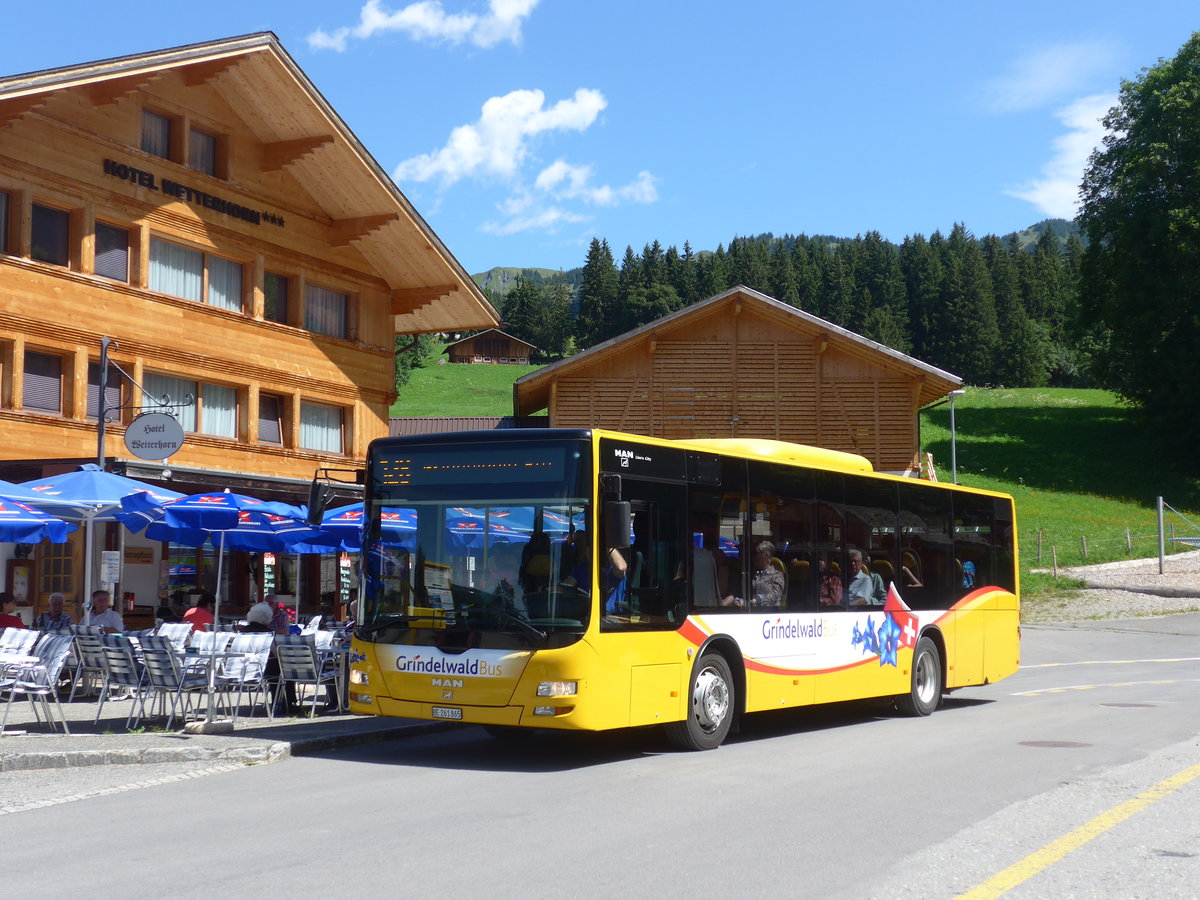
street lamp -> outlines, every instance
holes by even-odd
[[[955,409],[955,399],[965,394],[965,390],[959,389],[948,392],[950,408],[951,453],[951,465],[952,483],[957,484],[956,434]]]

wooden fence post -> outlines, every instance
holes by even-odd
[[[1056,548],[1053,544],[1051,547],[1052,565],[1052,570],[1054,577],[1058,577],[1058,568]]]
[[[1042,551],[1044,531],[1043,529],[1039,529],[1037,536],[1037,564],[1041,565],[1043,556]]]
[[[1086,535],[1081,535],[1082,557],[1083,560],[1086,561],[1088,556]]]
[[[1127,550],[1127,555],[1132,555],[1133,550],[1132,545],[1131,535],[1129,527],[1125,527],[1125,538]]]

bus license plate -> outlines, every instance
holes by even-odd
[[[462,711],[460,708],[432,706],[432,717],[438,719],[443,719],[462,720]]]

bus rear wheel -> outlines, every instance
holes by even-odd
[[[913,653],[911,683],[910,692],[897,698],[897,705],[904,714],[915,716],[929,716],[940,704],[943,686],[940,654],[936,644],[926,636],[918,640]]]
[[[690,684],[688,717],[685,721],[666,724],[666,735],[674,745],[686,750],[707,750],[716,748],[724,741],[731,727],[735,706],[735,687],[728,661],[718,653],[705,653],[695,664]]]

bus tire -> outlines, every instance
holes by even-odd
[[[927,637],[923,637],[918,640],[913,652],[910,693],[897,698],[897,704],[902,713],[913,716],[929,716],[939,706],[943,689],[941,661],[937,645]]]
[[[668,739],[677,747],[688,750],[707,750],[716,748],[724,741],[730,729],[736,707],[735,685],[728,662],[720,653],[705,653],[698,660],[694,667],[690,682],[688,718],[681,722],[670,723],[665,726]]]

